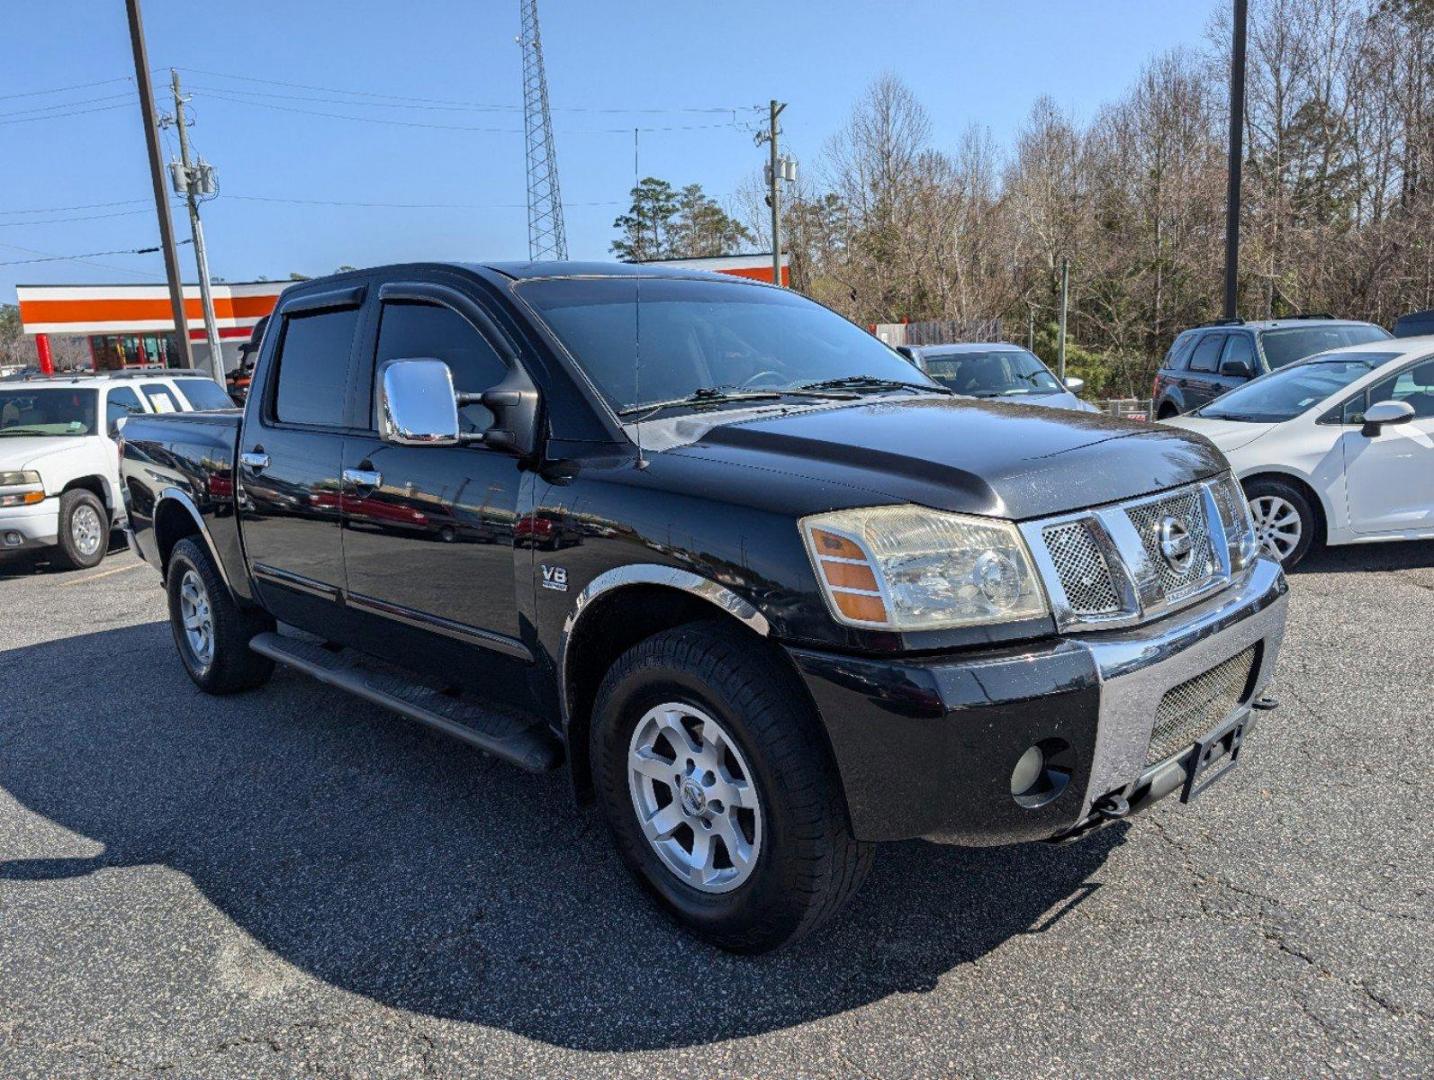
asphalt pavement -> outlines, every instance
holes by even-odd
[[[122,552],[90,571],[64,574],[29,565],[0,566],[0,1076],[15,1077],[826,1076],[1428,1076],[1434,1073],[1434,815],[1429,788],[1434,753],[1434,544],[1397,544],[1325,552],[1293,576],[1290,626],[1274,692],[1284,707],[1262,720],[1235,772],[1190,807],[1169,803],[1075,845],[962,850],[914,842],[886,846],[846,918],[820,938],[767,958],[737,958],[709,950],[676,930],[625,875],[594,811],[574,809],[563,774],[535,778],[298,675],[280,671],[264,690],[220,700],[199,693],[176,660],[156,574]]]

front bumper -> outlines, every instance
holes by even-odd
[[[0,508],[0,553],[21,551],[52,547],[58,543],[59,499],[52,496],[32,505]]]
[[[1220,593],[1157,621],[1132,629],[1075,634],[1027,645],[918,658],[857,657],[789,647],[788,652],[811,693],[824,722],[841,777],[855,834],[866,841],[923,837],[960,844],[988,845],[1054,838],[1086,830],[1100,818],[1093,808],[1111,795],[1140,796],[1131,804],[1141,807],[1170,792],[1164,762],[1147,762],[1157,708],[1168,691],[1253,648],[1251,676],[1234,712],[1248,709],[1270,680],[1283,637],[1288,587],[1276,562],[1261,558]],[[1022,754],[1038,743],[1058,750],[1065,784],[1049,801],[1018,801],[1011,793],[1011,774]]]

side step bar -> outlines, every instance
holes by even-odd
[[[324,645],[275,632],[258,633],[250,642],[250,649],[307,675],[443,732],[528,771],[541,772],[555,768],[563,758],[558,741],[537,721],[451,697],[420,682],[367,665],[362,654],[346,649],[334,651]]]

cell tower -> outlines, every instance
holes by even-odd
[[[520,41],[523,54],[523,76],[529,253],[532,260],[567,260],[567,247],[536,0],[520,0],[522,31]]]

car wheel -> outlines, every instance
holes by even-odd
[[[1246,483],[1245,490],[1256,533],[1262,553],[1277,560],[1287,569],[1293,569],[1316,544],[1318,527],[1315,512],[1305,493],[1292,484],[1277,479],[1261,478]]]
[[[741,630],[702,622],[659,633],[624,653],[605,677],[595,704],[591,743],[595,787],[617,847],[627,865],[682,925],[711,943],[735,952],[760,953],[801,939],[841,910],[869,870],[874,847],[852,837],[844,798],[813,709],[795,677]]]
[[[274,629],[273,619],[260,613],[238,608],[207,551],[193,539],[187,538],[178,542],[171,554],[166,581],[171,628],[180,657],[190,677],[202,689],[211,694],[227,694],[257,687],[269,679],[275,662],[249,650],[249,641],[258,633]]]
[[[59,506],[58,546],[54,562],[60,568],[73,570],[90,568],[100,563],[107,552],[110,533],[110,517],[100,499],[89,490],[77,489],[62,493]]]

